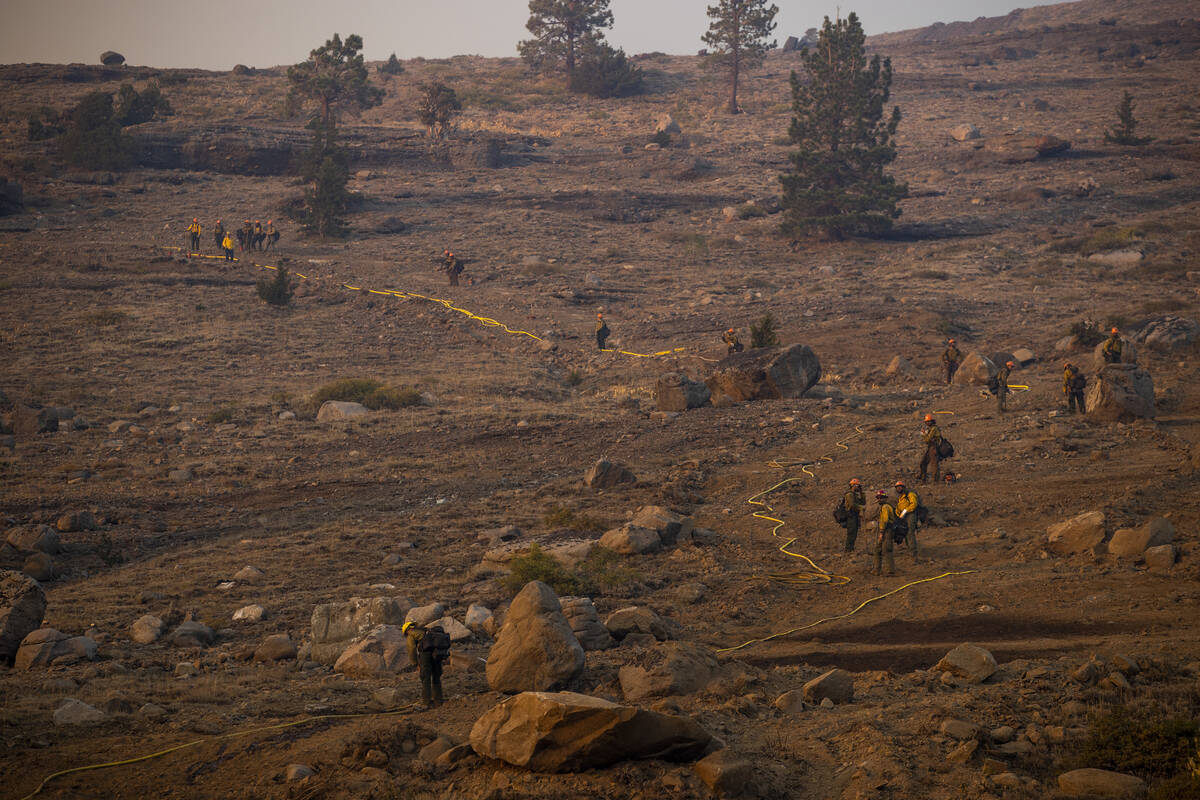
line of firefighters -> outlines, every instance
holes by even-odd
[[[240,228],[230,231],[224,227],[222,220],[218,219],[212,229],[213,240],[216,246],[222,250],[226,261],[234,261],[235,238],[239,251],[244,252],[249,250],[268,251],[273,250],[281,236],[271,219],[264,227],[260,220],[245,220]],[[189,236],[189,252],[200,253],[203,227],[195,216],[187,229]]]

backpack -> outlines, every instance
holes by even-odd
[[[426,631],[418,643],[418,650],[422,652],[430,652],[434,660],[440,662],[448,659],[451,643],[449,635],[439,626],[434,626]]]
[[[994,394],[998,393],[1000,384],[998,377],[994,376],[988,377],[987,388],[990,393]]]
[[[922,503],[917,506],[917,507],[914,513],[916,513],[918,522],[921,525],[926,524],[929,518],[929,509]]]
[[[1072,390],[1081,392],[1086,388],[1087,382],[1087,377],[1080,373],[1078,373],[1070,380],[1070,386]]]
[[[951,458],[955,455],[955,450],[952,444],[948,440],[943,437],[937,445],[937,452],[940,459],[946,459]]]
[[[833,511],[833,517],[836,522],[843,527],[845,527],[849,520],[851,515],[850,511],[844,507],[844,500],[839,500]]]
[[[894,517],[890,523],[890,528],[894,543],[900,544],[905,542],[908,534],[908,527],[905,519],[898,517]]]

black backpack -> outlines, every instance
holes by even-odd
[[[1000,384],[998,377],[994,376],[988,377],[987,388],[990,393],[997,394],[999,390]]]
[[[426,631],[419,642],[418,647],[419,651],[431,653],[434,660],[441,662],[448,658],[451,644],[451,640],[448,634],[439,626],[434,626]]]
[[[955,453],[955,450],[953,446],[948,440],[943,437],[937,445],[937,452],[940,459],[948,459],[953,457]]]
[[[851,516],[851,512],[844,507],[844,500],[839,500],[833,511],[833,518],[841,526],[845,527]]]
[[[1087,377],[1080,373],[1078,373],[1070,380],[1070,386],[1073,391],[1081,392],[1087,387]]]
[[[905,542],[908,534],[908,527],[905,519],[894,516],[890,524],[890,528],[894,543],[900,544]]]

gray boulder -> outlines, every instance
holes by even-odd
[[[216,635],[212,628],[198,621],[184,621],[168,636],[168,643],[178,647],[208,647],[215,641]]]
[[[431,624],[445,616],[445,609],[442,603],[435,602],[424,606],[410,608],[404,618],[404,622],[412,622],[416,625],[424,627]]]
[[[1121,421],[1126,422],[1142,418],[1152,418],[1156,415],[1154,385],[1149,373],[1133,364],[1109,364],[1102,368],[1096,378],[1088,388],[1085,398],[1086,413],[1089,418],[1100,421],[1112,422]]]
[[[584,478],[585,485],[590,488],[605,489],[612,488],[624,484],[631,484],[636,483],[636,475],[626,467],[614,463],[605,458],[601,458],[589,469]]]
[[[651,609],[647,607],[631,606],[614,611],[605,621],[605,626],[616,639],[620,640],[632,633],[650,634],[660,642],[674,638],[673,626]]]
[[[981,683],[996,672],[998,666],[990,651],[980,647],[966,642],[957,646],[939,661],[934,667],[935,671],[949,672],[956,677],[963,679],[971,683]]]
[[[333,665],[342,653],[354,642],[381,625],[401,626],[405,621],[412,604],[404,597],[373,597],[369,598],[352,598],[347,601],[321,604],[314,608],[311,619],[312,637],[311,659],[320,663]]]
[[[682,373],[672,372],[663,375],[658,379],[655,390],[655,395],[658,411],[681,412],[710,405],[711,391],[705,383],[694,380]]]
[[[998,368],[994,362],[977,351],[972,351],[965,356],[954,376],[953,383],[957,385],[964,385],[985,386],[991,378],[997,374]]]
[[[476,604],[471,604],[468,609],[464,618],[464,623],[467,628],[476,633],[486,633],[490,622],[493,618],[493,612],[484,606]]]
[[[165,624],[161,619],[153,615],[147,614],[139,618],[131,625],[130,632],[131,639],[140,644],[149,644],[158,640],[162,635],[165,629]]]
[[[1132,337],[1135,341],[1151,349],[1162,351],[1180,350],[1191,346],[1200,336],[1200,323],[1195,320],[1171,315],[1167,315],[1150,320]]]
[[[854,694],[854,685],[853,678],[849,672],[841,669],[833,669],[807,682],[803,687],[803,697],[805,701],[814,704],[819,704],[827,698],[835,704],[842,704],[852,702]]]
[[[562,597],[560,603],[563,614],[576,638],[585,651],[605,650],[613,646],[615,642],[608,630],[600,621],[598,614],[590,598],[582,597]]]
[[[643,506],[637,510],[630,524],[655,531],[663,545],[670,546],[675,545],[679,540],[687,541],[691,540],[694,524],[691,518],[676,514],[661,506]]]
[[[0,571],[0,660],[11,663],[18,651],[22,640],[41,627],[46,607],[45,592],[37,581],[19,572],[11,571]]]
[[[961,142],[981,139],[981,132],[975,125],[968,123],[963,123],[954,127],[949,130],[949,134],[954,140]]]
[[[297,647],[286,633],[270,635],[255,649],[253,657],[254,662],[268,662],[293,659],[297,656]]]
[[[623,555],[643,554],[659,550],[662,546],[662,541],[655,530],[641,527],[627,522],[619,528],[608,530],[599,541],[600,546]]]
[[[27,670],[35,667],[72,664],[85,660],[95,660],[97,656],[97,643],[89,637],[81,636],[73,637],[51,628],[41,628],[31,633],[22,640],[14,661],[14,668]]]
[[[93,724],[101,721],[106,717],[101,711],[92,706],[73,698],[66,698],[53,713],[54,724],[60,726]]]
[[[712,392],[714,405],[721,398],[737,402],[764,399],[792,399],[801,397],[819,381],[822,367],[815,353],[807,345],[797,344],[785,347],[758,348],[728,355],[717,364],[704,381]]]
[[[381,625],[370,632],[363,638],[349,645],[334,664],[334,671],[351,676],[368,677],[399,672],[409,664],[406,638],[400,625]]]
[[[1145,564],[1148,568],[1161,570],[1170,569],[1175,563],[1178,557],[1178,550],[1174,544],[1165,544],[1147,548],[1143,554],[1143,559]]]
[[[697,775],[716,797],[721,798],[750,795],[755,796],[759,794],[755,789],[753,783],[755,768],[751,761],[727,748],[723,748],[711,753],[696,763],[695,770]]]
[[[679,125],[670,114],[664,114],[659,117],[655,127],[655,133],[665,133],[673,135],[681,135],[681,129]]]
[[[557,597],[550,587],[538,580],[526,585],[513,600],[487,659],[486,674],[489,686],[494,690],[503,692],[544,691],[564,686],[581,673],[585,662],[584,651],[563,614]]]
[[[1175,533],[1174,528],[1170,521],[1161,517],[1154,517],[1139,527],[1115,530],[1108,544],[1109,553],[1120,558],[1139,559],[1148,548],[1173,543]]]
[[[1058,775],[1058,789],[1068,798],[1136,798],[1144,795],[1147,788],[1145,782],[1136,776],[1093,768],[1083,768]]]
[[[48,525],[32,525],[15,528],[9,531],[6,539],[9,544],[21,552],[32,552],[37,551],[53,555],[61,551],[61,541],[57,531]]]
[[[1106,518],[1103,512],[1093,511],[1084,513],[1063,522],[1048,526],[1047,531],[1047,545],[1051,551],[1064,555],[1086,552],[1093,552],[1104,542],[1106,535]]]
[[[318,412],[316,419],[319,422],[334,421],[362,417],[367,415],[371,412],[361,403],[329,400],[323,403]]]
[[[667,642],[656,647],[648,657],[637,664],[621,666],[618,676],[624,698],[629,702],[637,702],[649,698],[691,694],[701,690],[710,683],[719,672],[719,664],[710,650],[690,642]]]
[[[505,700],[482,715],[473,726],[470,735],[471,746],[480,756],[538,772],[574,772],[605,767],[624,760],[653,758],[671,761],[684,761],[700,757],[712,741],[712,736],[693,720],[617,704],[590,696],[566,692],[526,692]]]
[[[104,51],[100,56],[100,62],[106,66],[119,66],[125,63],[125,57],[118,52],[109,50],[110,51]]]
[[[57,574],[52,556],[42,552],[35,552],[28,555],[23,563],[22,570],[28,576],[42,583],[53,580]]]

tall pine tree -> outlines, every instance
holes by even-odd
[[[776,26],[774,19],[779,9],[774,5],[766,6],[766,0],[719,0],[718,4],[707,7],[707,15],[711,20],[709,29],[701,38],[712,50],[706,65],[728,72],[730,80],[729,113],[734,114],[739,112],[737,96],[740,75],[743,69],[754,67],[762,63],[768,50],[776,46],[776,42],[768,39]]]
[[[896,157],[894,138],[901,116],[897,106],[885,120],[884,108],[889,99],[892,74],[890,59],[865,58],[865,34],[854,12],[845,19],[832,22],[826,17],[815,48],[801,51],[805,80],[794,71],[791,76],[794,115],[789,130],[789,141],[798,148],[788,156],[793,167],[779,177],[783,186],[784,230],[796,236],[818,234],[831,238],[886,231],[900,214],[897,201],[907,196],[907,188],[883,171]]]
[[[610,0],[529,0],[530,16],[526,26],[534,38],[519,42],[518,50],[523,59],[537,70],[564,68],[569,84],[575,76],[577,57],[583,44],[596,44],[603,40],[602,30],[613,25],[613,16],[609,8]]]

